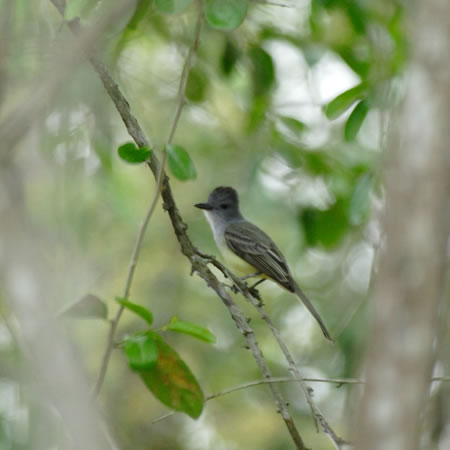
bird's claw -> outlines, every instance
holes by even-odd
[[[259,301],[259,306],[263,306],[263,302],[260,295],[259,291],[254,287],[250,287],[248,290],[251,295]]]
[[[234,284],[232,285],[231,286],[231,290],[234,292],[232,293],[238,294],[240,291],[238,287]]]

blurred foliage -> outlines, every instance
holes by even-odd
[[[193,204],[204,200],[217,185],[232,185],[240,191],[243,214],[268,232],[284,252],[299,283],[313,301],[336,340],[336,346],[328,346],[313,320],[291,295],[266,282],[260,291],[270,314],[306,376],[356,376],[366,327],[365,305],[374,250],[380,233],[372,209],[381,199],[378,170],[389,109],[402,95],[402,70],[407,59],[403,2],[388,0],[280,0],[287,8],[260,1],[205,0],[205,22],[198,52],[187,83],[186,102],[175,138],[177,144],[167,148],[174,194],[193,241],[205,253],[218,254],[208,226]],[[189,276],[188,262],[182,255],[166,214],[159,208],[151,220],[132,288],[132,298],[152,311],[156,331],[152,344],[132,344],[128,359],[155,357],[155,341],[158,351],[159,382],[140,370],[141,383],[118,352],[114,353],[101,396],[102,407],[121,449],[290,449],[291,443],[264,385],[207,402],[199,421],[177,415],[151,426],[151,422],[167,410],[147,392],[146,384],[165,405],[199,416],[204,393],[213,393],[262,377],[225,308],[199,278]],[[26,216],[38,231],[43,264],[52,275],[52,291],[47,299],[57,312],[93,292],[107,302],[111,316],[117,306],[113,298],[122,291],[134,240],[156,185],[147,168],[123,163],[145,161],[150,153],[122,143],[130,140],[119,116],[87,61],[74,70],[40,117],[31,136],[2,160],[1,176],[12,173]],[[118,82],[158,155],[165,144],[176,106],[179,77],[192,39],[198,8],[198,0],[138,0],[93,44]],[[72,38],[50,1],[0,0],[0,8],[9,25],[2,29],[0,92],[2,96],[2,117],[32,94],[38,83],[48,78]],[[56,444],[61,425],[47,404],[34,396],[24,379],[23,361],[14,334],[8,307],[0,315],[0,396],[12,396],[11,402],[0,402],[0,449],[45,449]],[[108,329],[102,322],[77,321],[67,326],[92,382],[98,371]],[[315,397],[328,420],[346,437],[351,423],[351,404],[356,387],[334,389],[332,385],[314,385]],[[307,444],[314,449],[333,449],[324,435],[316,433],[302,393],[295,384],[280,385]],[[258,340],[276,376],[287,374],[284,360],[266,327],[247,304],[236,298],[252,321]],[[94,23],[112,5],[103,0],[68,0],[67,20],[81,15],[82,23]],[[208,346],[179,332],[171,334],[165,326],[174,315],[213,331],[218,343]],[[176,377],[182,372],[192,381],[176,406],[164,377]],[[144,321],[128,313],[120,321],[118,338],[146,331]],[[166,364],[174,364],[180,372],[168,371]]]

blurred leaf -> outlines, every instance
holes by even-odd
[[[335,119],[344,113],[348,109],[351,107],[353,103],[362,98],[367,92],[367,85],[364,83],[362,83],[346,91],[339,95],[334,99],[326,106],[325,113],[329,120]]]
[[[248,7],[248,0],[206,0],[205,7],[205,16],[206,20],[211,27],[221,30],[232,30],[238,27],[243,21],[247,13]]]
[[[295,167],[300,167],[307,172],[316,175],[328,175],[337,170],[341,170],[337,166],[336,158],[331,158],[327,151],[323,150],[311,150],[303,148],[301,145],[290,142],[274,127],[272,130],[270,141],[270,145],[273,150],[280,153],[290,166]]]
[[[289,129],[293,134],[298,135],[305,131],[308,128],[306,124],[294,118],[283,116],[280,119],[281,123]]]
[[[200,67],[195,66],[190,70],[189,74],[186,87],[185,94],[188,100],[195,103],[202,102],[205,98],[207,87],[208,79],[206,75]]]
[[[85,319],[89,318],[100,319],[107,319],[108,311],[106,303],[96,296],[89,293],[77,302],[71,305],[66,309],[60,313],[60,316],[64,318]]]
[[[142,306],[129,301],[119,297],[115,297],[115,299],[119,304],[123,306],[130,311],[134,312],[135,314],[139,316],[143,319],[150,325],[152,325],[153,321],[153,316],[151,312],[146,308]]]
[[[355,51],[355,49],[350,47],[345,46],[340,48],[336,50],[339,55],[352,70],[359,75],[362,79],[366,79],[369,73],[371,62],[364,53]]]
[[[358,133],[367,114],[369,109],[367,100],[363,100],[359,102],[350,115],[345,125],[344,134],[346,140],[349,141],[354,140]]]
[[[138,0],[136,3],[135,10],[128,23],[126,27],[127,30],[135,30],[145,16],[152,2],[152,0]]]
[[[275,81],[275,71],[273,61],[271,55],[262,48],[260,47],[253,47],[249,54],[252,64],[252,76],[254,95],[259,96],[269,92]]]
[[[161,12],[167,14],[176,14],[181,12],[187,8],[192,2],[192,0],[154,0],[155,7]]]
[[[149,158],[151,154],[151,150],[146,147],[138,148],[134,143],[130,142],[122,145],[118,148],[118,153],[121,159],[129,163],[140,163],[145,162]]]
[[[270,100],[269,96],[257,96],[252,98],[253,99],[248,116],[248,123],[247,128],[249,132],[254,130],[263,123],[266,117],[266,113],[268,109],[270,104]]]
[[[301,153],[303,153],[304,163],[302,167],[307,171],[313,174],[318,175],[327,175],[336,170],[336,161],[330,160],[330,156],[324,151],[312,151],[306,150]]]
[[[238,47],[228,38],[227,38],[225,43],[225,47],[222,55],[221,62],[221,69],[224,75],[229,76],[236,64],[240,55],[240,51]]]
[[[216,337],[208,330],[200,326],[190,322],[182,320],[180,320],[175,316],[166,327],[167,330],[173,331],[185,334],[192,336],[209,343],[216,343]]]
[[[186,364],[179,356],[176,351],[172,348],[156,333],[152,332],[148,332],[148,334],[157,345],[159,355],[155,366],[149,371],[144,371],[140,372],[140,376],[146,385],[150,390],[163,404],[176,411],[181,411],[193,418],[198,418],[202,412],[205,399],[202,391],[196,379]]]
[[[346,4],[348,16],[352,24],[355,31],[360,34],[364,34],[366,30],[367,25],[370,21],[367,14],[365,9],[360,6],[359,2],[347,2]]]
[[[306,241],[309,246],[321,246],[327,249],[330,249],[338,245],[349,229],[349,224],[347,210],[347,202],[344,200],[338,200],[326,210],[321,210],[314,208],[306,208],[301,211],[300,220],[305,236]]]
[[[350,200],[349,211],[349,220],[352,225],[360,225],[368,219],[370,211],[370,194],[372,190],[374,182],[374,176],[370,173],[360,176],[356,184]]]
[[[129,363],[130,368],[136,371],[144,371],[152,369],[156,364],[158,357],[158,347],[151,335],[145,334],[136,334],[129,336],[125,336],[123,342],[123,348]]]
[[[191,179],[195,179],[197,175],[195,167],[193,162],[186,150],[182,147],[177,145],[170,144],[166,146],[168,158],[168,164],[171,171],[174,176],[181,181],[185,181]]]

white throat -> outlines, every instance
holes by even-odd
[[[225,243],[224,233],[228,225],[227,221],[210,211],[204,210],[204,214],[213,232],[214,238],[220,250]]]

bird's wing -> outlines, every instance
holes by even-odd
[[[290,291],[294,293],[294,284],[285,259],[276,245],[269,236],[256,226],[248,222],[237,222],[229,225],[225,231],[225,241],[228,247],[236,254],[259,271],[263,273]]]

